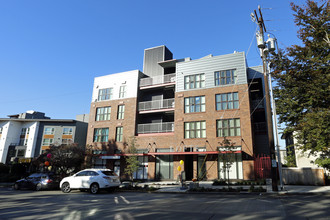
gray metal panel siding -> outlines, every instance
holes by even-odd
[[[184,62],[177,63],[176,72],[177,72],[176,87],[176,92],[184,91],[184,76],[205,73],[205,88],[211,88],[216,87],[214,79],[214,72],[223,70],[236,69],[237,79],[237,84],[247,84],[247,70],[244,51],[239,53],[237,53],[212,57],[207,57],[195,60]],[[232,86],[231,84],[227,86]]]
[[[143,70],[144,68],[144,74],[148,75],[149,77],[160,76],[158,75],[163,75],[163,68],[157,62],[164,61],[165,57],[165,46],[161,46],[159,47],[148,49],[146,49],[144,55],[144,65]]]

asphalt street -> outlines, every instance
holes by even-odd
[[[330,219],[330,195],[280,195],[258,194],[241,194],[205,193],[197,194],[187,193],[183,194],[173,193],[153,193],[131,192],[118,192],[112,193],[102,192],[96,195],[92,195],[87,192],[73,191],[69,194],[65,194],[60,191],[37,191],[22,190],[16,191],[9,188],[0,188],[0,219],[114,219],[118,220],[125,219],[205,219],[317,219]]]

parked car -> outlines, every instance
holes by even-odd
[[[94,194],[98,193],[100,189],[106,189],[111,190],[119,187],[121,183],[120,182],[119,176],[109,169],[86,169],[77,173],[72,176],[63,178],[60,183],[60,187],[63,193],[68,193],[73,189],[78,189],[82,191],[85,190],[90,190],[90,192]]]
[[[14,189],[18,190],[21,189],[32,189],[38,191],[44,189],[58,189],[59,183],[59,177],[58,177],[52,173],[34,173],[29,176],[25,178],[18,180],[14,183]]]

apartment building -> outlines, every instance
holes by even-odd
[[[229,177],[230,179],[241,180],[255,179],[255,158],[257,154],[269,154],[265,117],[263,80],[260,67],[248,68],[244,52],[235,52],[231,54],[216,56],[209,55],[199,59],[193,60],[189,58],[179,59],[174,59],[171,51],[165,46],[145,49],[143,72],[137,70],[112,74],[95,78],[94,83],[87,138],[87,144],[93,147],[93,163],[95,167],[105,167],[113,169],[124,178],[125,157],[130,156],[128,151],[133,139],[139,155],[140,167],[133,177],[137,179],[160,180],[175,180],[183,169],[187,180],[195,178],[209,180]],[[235,145],[229,150],[222,144],[225,138]],[[228,160],[232,161],[230,168],[226,171],[225,166]],[[181,159],[184,163],[180,164]]]
[[[22,163],[27,163],[31,162],[31,159],[38,156],[51,145],[56,145],[76,143],[85,147],[88,122],[88,115],[78,115],[76,120],[66,119],[51,119],[45,116],[45,113],[33,111],[26,111],[28,112],[9,116],[9,118],[0,118],[0,163],[8,164],[14,161]]]

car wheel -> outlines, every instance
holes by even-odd
[[[42,188],[42,187],[41,183],[38,183],[35,188],[36,191],[40,191]]]
[[[14,184],[14,189],[17,190],[21,189],[20,188],[19,184],[17,183]]]
[[[90,187],[90,191],[93,195],[94,194],[98,193],[99,189],[99,185],[97,183],[93,183]]]
[[[61,189],[63,193],[69,193],[71,191],[70,184],[67,182],[66,182],[62,184]]]

